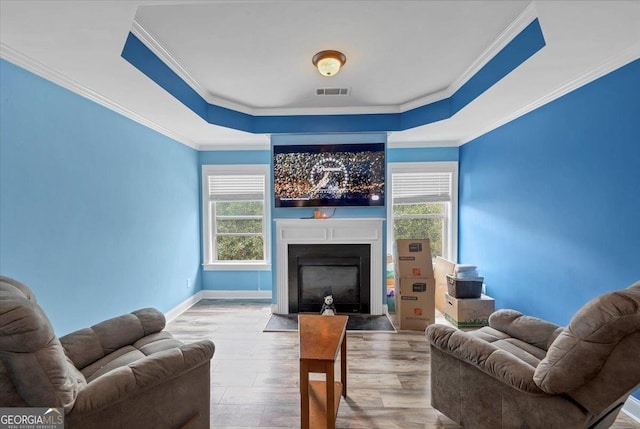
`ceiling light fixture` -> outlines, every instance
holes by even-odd
[[[313,65],[317,67],[319,72],[324,76],[330,77],[338,73],[340,69],[346,62],[346,56],[341,52],[333,50],[326,50],[318,53],[313,56],[312,61]]]

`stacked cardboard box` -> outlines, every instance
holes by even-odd
[[[394,242],[394,258],[395,288],[397,295],[396,308],[398,315],[398,319],[401,330],[414,330],[423,331],[429,325],[435,323],[435,284],[429,240],[414,240],[404,239]]]
[[[473,328],[487,325],[490,314],[494,312],[495,308],[494,299],[489,296],[483,294],[478,298],[458,298],[451,296],[448,292],[448,275],[454,274],[456,270],[456,263],[437,256],[435,263],[436,289],[436,296],[435,301],[436,307],[450,323],[459,328]]]
[[[483,294],[478,298],[454,298],[447,293],[445,294],[446,306],[444,313],[445,318],[456,327],[463,328],[474,328],[488,325],[488,319],[495,309],[495,303],[493,298]]]
[[[453,274],[456,263],[438,256],[435,261],[435,279],[436,283],[435,288],[435,306],[437,310],[444,314],[446,312],[447,302],[445,295],[447,294],[447,274]]]

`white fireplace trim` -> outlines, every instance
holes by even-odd
[[[375,315],[384,314],[382,301],[383,289],[383,218],[333,218],[331,219],[275,219],[276,229],[276,278],[277,302],[275,308],[275,314],[289,314],[288,301],[289,297],[288,276],[288,244],[370,244],[370,314]]]

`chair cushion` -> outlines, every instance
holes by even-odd
[[[551,394],[556,394],[570,392],[594,377],[599,372],[614,349],[623,338],[640,330],[640,281],[624,290],[607,293],[594,299],[581,308],[572,319],[569,325],[553,342],[545,358],[539,364],[534,375],[534,381],[543,390]]]
[[[83,374],[89,383],[91,382],[100,376],[122,366],[125,366],[145,356],[144,354],[137,349],[131,346],[126,346],[111,353],[82,369]]]
[[[545,356],[546,352],[545,350],[523,341],[516,338],[511,337],[505,333],[491,327],[487,326],[474,331],[470,331],[469,334],[492,344],[499,349],[503,350],[515,356],[535,368]]]
[[[489,319],[489,325],[499,331],[503,332],[509,336],[515,338],[532,345],[540,349],[547,350],[551,343],[550,338],[554,339],[562,329],[557,325],[547,321],[534,317],[524,315],[518,311],[505,309],[494,312]]]
[[[167,350],[183,346],[182,342],[174,338],[170,333],[165,331],[149,335],[139,340],[132,345],[125,346],[105,356],[82,369],[82,373],[88,382],[90,383],[97,378],[117,368],[128,365],[146,356]]]
[[[487,342],[492,343],[499,340],[504,339],[510,338],[508,335],[500,331],[489,326],[486,326],[474,331],[469,331],[469,334],[477,337]]]
[[[4,368],[16,391],[30,407],[63,407],[67,412],[72,408],[78,393],[86,384],[86,380],[67,357],[58,338],[54,334],[50,322],[42,309],[20,289],[6,282],[0,282],[0,358]]]
[[[12,278],[0,275],[0,283],[2,283],[2,287],[6,290],[11,290],[10,287],[16,288],[22,294],[30,301],[34,303],[38,303],[37,302],[36,298],[31,289],[22,283]]]
[[[159,332],[165,327],[165,319],[163,314],[154,308],[147,308],[106,320],[90,327],[73,332],[60,338],[67,354],[78,368],[82,369],[127,345],[132,344],[148,335]]]
[[[148,355],[172,348],[183,346],[182,342],[176,339],[167,331],[160,332],[148,335],[137,341],[132,345],[141,351],[144,355]]]
[[[534,367],[537,367],[540,362],[545,356],[545,351],[515,338],[510,338],[505,340],[500,340],[493,343],[498,348],[508,352]]]

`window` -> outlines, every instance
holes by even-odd
[[[268,165],[209,166],[202,167],[203,183],[203,241],[204,269],[219,269],[239,270],[244,269],[269,269],[270,244],[268,222],[269,206],[266,200],[268,179]]]
[[[388,234],[390,244],[397,239],[430,239],[432,257],[440,256],[455,261],[457,257],[457,198],[458,166],[457,162],[426,162],[422,163],[394,163],[389,165],[389,174],[391,182],[391,202],[388,206],[389,211]]]

